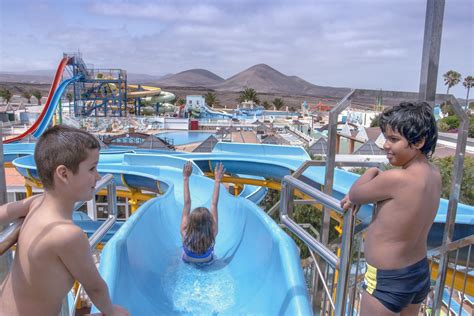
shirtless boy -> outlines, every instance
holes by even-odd
[[[348,195],[341,202],[341,206],[347,209],[353,204],[377,203],[376,212],[366,234],[364,248],[367,264],[361,306],[361,315],[418,315],[420,304],[426,297],[430,289],[430,278],[427,257],[427,236],[438,209],[441,189],[441,177],[439,171],[428,161],[435,149],[437,138],[436,122],[430,106],[424,102],[414,103],[402,102],[401,104],[385,111],[380,118],[380,127],[386,139],[384,146],[390,164],[401,168],[384,171],[374,168],[368,169],[352,186]]]
[[[36,145],[35,158],[37,169],[45,191],[42,195],[28,199],[23,202],[5,205],[0,208],[0,225],[21,217],[26,217],[21,229],[17,245],[17,249],[12,267],[0,287],[0,314],[9,316],[24,315],[50,316],[59,314],[63,299],[72,287],[75,279],[80,282],[97,308],[105,315],[129,315],[125,309],[112,304],[106,284],[97,271],[86,235],[72,220],[72,213],[75,202],[91,200],[96,182],[100,178],[97,169],[100,145],[94,137],[88,133],[74,128],[63,126],[55,126],[44,133]]]

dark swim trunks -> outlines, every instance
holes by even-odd
[[[429,264],[427,258],[425,258],[414,264],[404,268],[391,270],[386,270],[378,269],[366,263],[367,269],[364,280],[363,289],[368,293],[379,300],[386,308],[395,313],[399,313],[404,308],[411,304],[418,304],[424,301],[430,290],[430,277]]]

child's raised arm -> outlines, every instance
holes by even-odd
[[[216,165],[214,172],[215,179],[214,188],[211,204],[211,214],[214,220],[214,236],[216,236],[218,232],[218,204],[219,194],[220,184],[224,174],[224,168],[222,163],[220,163]]]
[[[39,194],[20,201],[13,202],[5,204],[0,207],[0,225],[8,224],[22,217],[24,217],[28,214],[31,205],[34,200],[38,198],[43,197],[43,194]]]
[[[192,163],[193,162],[189,161],[183,166],[183,184],[184,202],[182,214],[181,227],[180,226],[181,235],[184,241],[184,239],[186,226],[187,226],[188,218],[190,210],[191,204],[190,192],[189,187],[189,178],[192,173]]]

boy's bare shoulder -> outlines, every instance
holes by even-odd
[[[403,183],[407,181],[407,176],[409,173],[408,174],[407,170],[399,168],[394,168],[396,169],[391,169],[381,172],[379,176],[381,180],[390,181],[388,182],[397,183]]]
[[[59,222],[51,231],[55,245],[61,248],[66,248],[77,243],[81,241],[87,240],[87,237],[82,229],[76,225],[71,221],[65,221],[63,222]]]

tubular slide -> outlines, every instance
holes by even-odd
[[[232,115],[221,111],[217,111],[212,109],[206,105],[204,105],[200,107],[200,110],[205,112],[209,115],[212,116],[216,116],[220,118],[231,118],[234,116]]]
[[[301,147],[250,144],[218,143],[211,154],[168,153],[147,151],[120,152],[114,149],[101,152],[99,172],[113,174],[118,186],[142,189],[162,194],[158,197],[148,201],[120,227],[115,227],[113,236],[102,251],[100,271],[107,283],[114,302],[128,308],[133,315],[160,315],[199,314],[306,315],[311,313],[310,303],[295,244],[282,229],[255,204],[250,200],[253,195],[258,202],[262,193],[250,188],[239,197],[232,196],[221,186],[219,204],[219,231],[215,247],[216,260],[212,265],[200,267],[184,264],[180,258],[182,250],[179,228],[183,203],[182,180],[182,165],[190,159],[193,163],[193,174],[190,180],[192,208],[203,205],[209,207],[212,193],[213,181],[203,175],[221,161],[224,165],[227,173],[233,176],[278,180],[295,170],[310,157]],[[358,175],[335,169],[334,196],[340,198],[346,194]],[[465,228],[464,233],[469,235],[474,233],[474,207],[458,204],[456,225]],[[311,167],[302,174],[302,180],[316,187],[324,183],[324,167]],[[32,156],[18,158],[13,162],[18,171],[24,175],[37,176]],[[5,161],[31,152],[33,146],[23,147],[19,144],[5,145]],[[447,206],[447,200],[442,199],[433,230],[443,229]],[[364,206],[358,217],[365,222],[370,221],[371,206]],[[95,227],[92,220],[77,219],[77,224],[90,230]],[[430,233],[430,242],[434,244],[442,242],[436,235]]]
[[[52,116],[47,121],[45,118],[50,107],[52,105],[55,109],[58,101],[52,103],[54,95],[56,95],[58,86],[60,82],[65,69],[69,61],[69,57],[64,57],[59,64],[54,77],[53,82],[50,89],[47,100],[44,106],[42,111],[37,119],[33,125],[28,128],[25,132],[15,137],[3,141],[6,144],[16,142],[29,135],[34,133],[41,125],[48,125]]]

